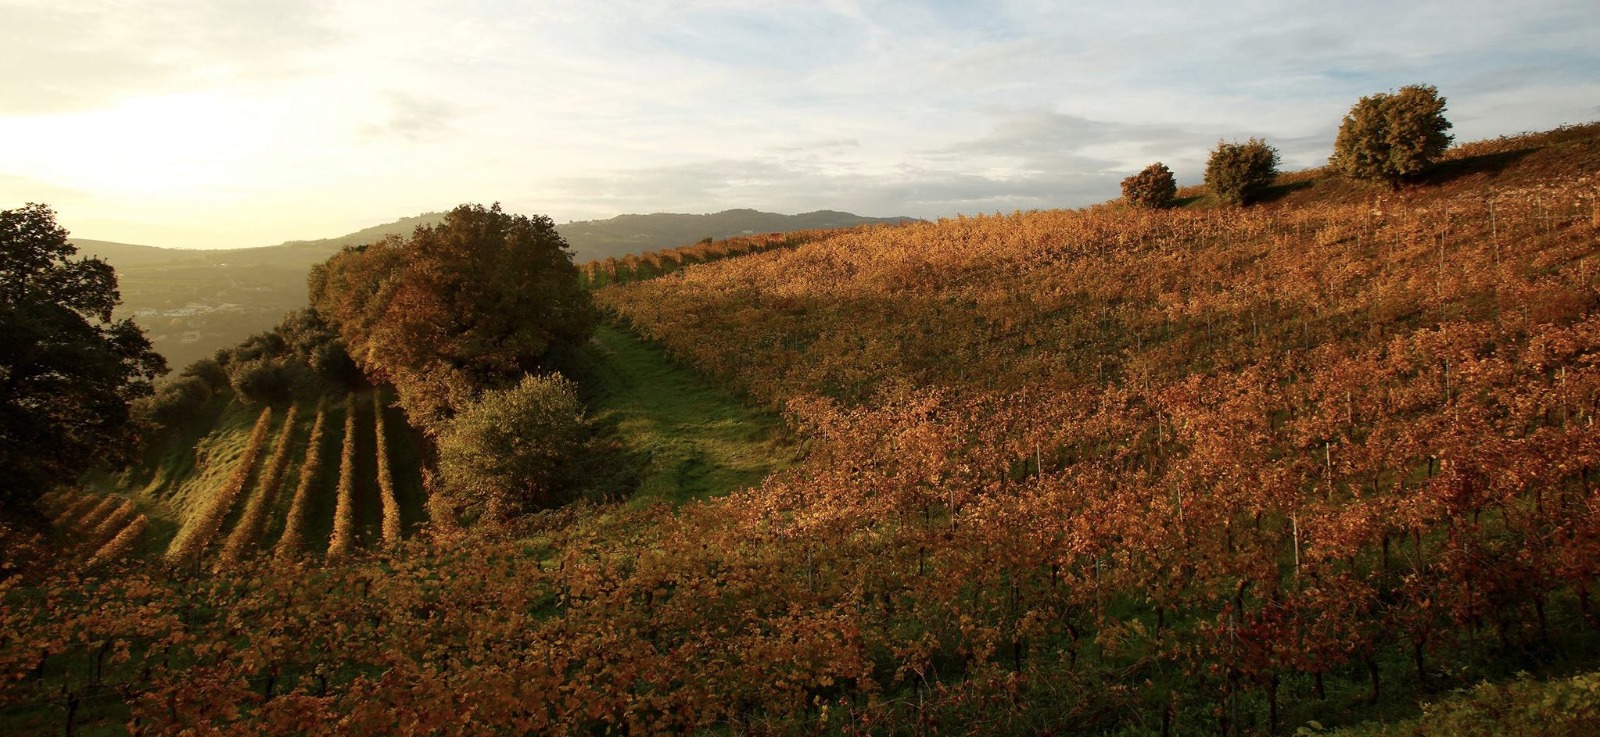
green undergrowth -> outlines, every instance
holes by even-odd
[[[1408,737],[1426,735],[1450,735],[1454,737],[1577,737],[1600,733],[1600,671],[1546,681],[1533,680],[1525,674],[1501,683],[1483,683],[1424,706],[1422,716],[1393,722],[1375,722],[1325,733],[1317,722],[1297,729],[1299,735],[1331,734],[1337,737]]]
[[[599,433],[616,439],[616,454],[606,461],[630,475],[632,504],[666,501],[677,503],[720,496],[758,483],[769,474],[793,464],[796,453],[780,417],[747,402],[672,361],[660,348],[646,343],[621,326],[603,323],[570,368]]]

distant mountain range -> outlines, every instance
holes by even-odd
[[[73,238],[80,255],[101,257],[117,269],[123,302],[118,315],[134,317],[174,368],[182,367],[276,324],[283,314],[307,305],[305,278],[308,270],[346,246],[366,244],[392,234],[409,235],[417,226],[441,222],[444,213],[425,213],[328,239],[289,242],[269,247],[205,250],[166,248]],[[624,215],[605,220],[579,221],[556,226],[580,262],[687,245],[706,238],[718,239],[746,234],[900,223],[915,220],[907,217],[872,218],[832,210],[789,215],[737,208],[707,215],[675,214]]]
[[[851,213],[825,210],[792,215],[763,212],[751,209],[733,209],[716,213],[700,215],[661,213],[642,215],[623,215],[605,220],[581,221],[558,225],[557,229],[572,247],[575,261],[580,262],[687,245],[706,238],[720,239],[742,235],[803,230],[840,228],[874,224],[898,224],[916,220],[908,217],[879,218],[859,216]]]

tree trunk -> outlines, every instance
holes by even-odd
[[[1428,681],[1425,663],[1425,638],[1418,638],[1413,639],[1413,659],[1419,684],[1425,690],[1428,686]]]
[[[1371,686],[1371,690],[1368,701],[1368,705],[1376,705],[1380,698],[1381,693],[1380,688],[1380,675],[1378,665],[1375,659],[1370,654],[1362,657],[1369,674]]]
[[[1278,735],[1279,711],[1278,692],[1280,681],[1279,677],[1275,673],[1270,676],[1268,683],[1268,701],[1269,715],[1268,726],[1270,735]]]

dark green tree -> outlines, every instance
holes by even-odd
[[[1261,139],[1252,138],[1245,143],[1229,143],[1220,141],[1209,157],[1204,182],[1222,202],[1235,205],[1249,204],[1276,177],[1279,158],[1277,150]]]
[[[130,422],[129,401],[152,393],[152,379],[166,371],[165,362],[132,320],[112,321],[112,313],[120,299],[115,271],[101,259],[72,259],[77,251],[47,205],[30,204],[18,209],[0,211],[0,512],[24,514],[48,487],[72,482],[96,461],[125,459],[136,443],[135,424]]]
[[[1339,130],[1330,163],[1335,169],[1351,178],[1384,181],[1397,188],[1404,179],[1420,174],[1446,151],[1453,138],[1446,132],[1453,126],[1444,116],[1446,101],[1432,85],[1410,85],[1392,93],[1379,93],[1361,98],[1346,116]]]
[[[1176,196],[1177,188],[1175,178],[1171,170],[1161,162],[1156,162],[1138,173],[1123,180],[1121,184],[1124,199],[1130,206],[1149,209],[1169,208]]]
[[[439,465],[446,495],[453,497],[457,507],[484,519],[504,519],[522,512],[565,502],[587,433],[582,407],[573,384],[558,374],[526,376],[512,389],[484,392],[477,400],[462,408],[439,440]]]

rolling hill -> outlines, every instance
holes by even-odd
[[[131,316],[145,329],[156,348],[176,369],[275,325],[284,313],[306,306],[306,271],[344,247],[369,243],[389,235],[406,235],[419,225],[436,223],[443,215],[429,212],[328,239],[289,242],[269,247],[209,250],[173,249],[74,238],[81,255],[100,256],[118,270],[123,300],[118,316]],[[909,218],[870,218],[831,210],[789,216],[746,209],[703,215],[669,214],[625,215],[606,220],[583,221],[557,226],[579,262],[686,245],[707,238],[909,221]]]
[[[438,531],[412,513],[413,536],[382,543],[380,447],[400,448],[392,463],[428,455],[406,438],[387,446],[382,395],[346,410],[360,538],[349,556],[258,558],[206,571],[80,551],[62,574],[19,591],[0,658],[0,698],[18,705],[6,724],[38,729],[84,724],[230,732],[661,734],[1290,734],[1370,723],[1381,733],[1450,733],[1457,722],[1487,733],[1590,734],[1600,626],[1592,596],[1600,576],[1600,273],[1599,124],[1457,146],[1427,178],[1395,192],[1314,170],[1281,176],[1264,205],[1129,209],[1123,203],[849,231],[603,284],[593,294],[612,319],[587,346],[588,400],[624,437],[603,464],[647,461],[660,484],[529,515],[503,528]],[[165,503],[209,535],[250,514],[221,512],[266,446],[277,414],[218,397],[191,435],[113,494],[53,497],[64,534],[106,539],[121,525],[144,534]],[[338,538],[338,512],[323,504],[314,536]],[[191,469],[189,485],[159,482],[161,468]]]

